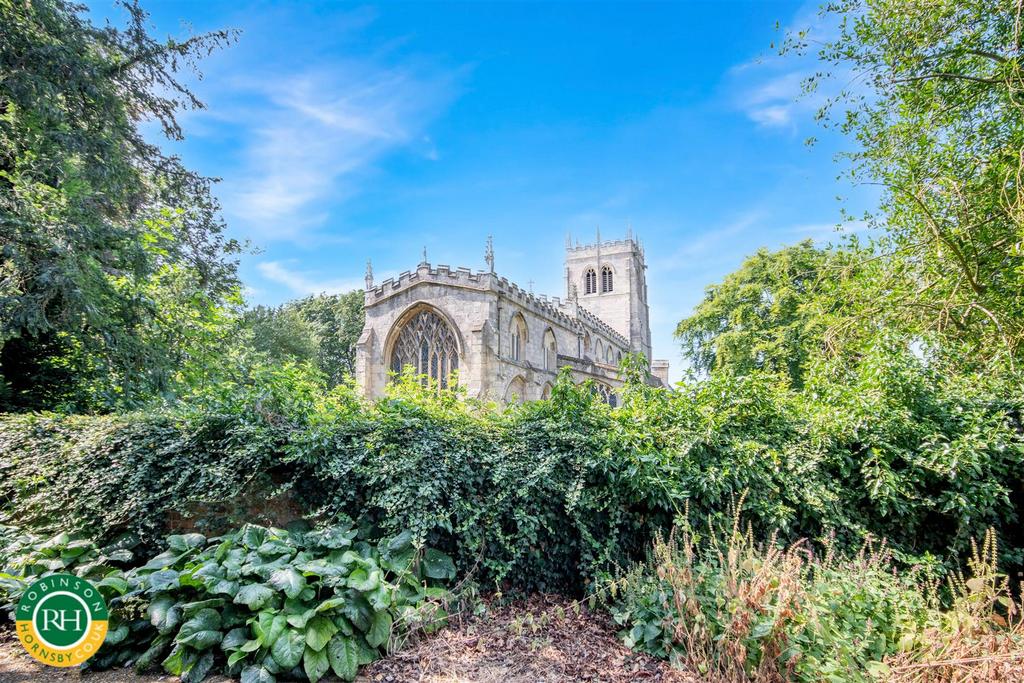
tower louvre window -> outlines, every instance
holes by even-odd
[[[603,266],[601,274],[601,292],[609,292],[613,291],[613,274],[611,268],[607,266]]]
[[[585,275],[584,290],[585,294],[592,294],[597,293],[597,276],[595,270],[591,268],[586,271]]]

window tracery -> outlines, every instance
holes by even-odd
[[[425,308],[414,314],[403,326],[393,346],[391,357],[391,369],[400,373],[405,366],[412,366],[416,374],[424,376],[424,384],[428,378],[438,383],[441,388],[447,388],[451,380],[451,376],[459,367],[458,343],[453,329],[442,317],[432,310]]]

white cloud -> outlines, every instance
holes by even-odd
[[[258,263],[257,268],[263,277],[271,281],[285,286],[293,293],[300,296],[304,296],[323,293],[332,294],[341,293],[363,288],[365,282],[361,279],[347,278],[323,279],[309,273],[290,269],[277,260]]]
[[[734,105],[759,127],[794,130],[802,123],[810,123],[815,112],[822,107],[830,96],[834,96],[845,83],[843,74],[825,81],[817,79],[817,88],[810,93],[804,93],[804,83],[811,76],[824,71],[838,71],[820,63],[814,49],[810,49],[805,55],[792,53],[782,56],[775,53],[765,54],[736,65],[728,71],[727,78]],[[837,23],[834,15],[820,15],[810,4],[799,9],[789,24],[790,30],[806,30],[809,41],[820,44],[835,37],[837,33]]]
[[[367,171],[384,156],[406,146],[420,147],[424,129],[453,97],[454,76],[406,66],[388,67],[371,60],[353,60],[318,69],[235,83],[240,101],[233,110],[243,144],[240,167],[223,185],[220,193],[230,221],[259,242],[279,240],[307,241],[316,237],[316,230],[330,219],[330,205],[359,191],[359,173]],[[426,155],[438,155],[432,144]]]

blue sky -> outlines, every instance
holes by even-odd
[[[425,245],[431,262],[482,268],[486,235],[494,234],[497,271],[540,293],[561,294],[564,238],[622,237],[629,223],[646,248],[655,356],[671,360],[678,379],[682,364],[671,331],[701,298],[705,287],[729,273],[760,246],[776,247],[808,238],[834,242],[841,205],[858,212],[872,203],[870,193],[839,180],[834,154],[851,143],[829,135],[813,121],[816,99],[798,99],[801,79],[817,67],[810,59],[778,58],[769,47],[781,27],[815,25],[815,6],[789,2],[630,4],[311,4],[256,2],[150,2],[155,33],[174,36],[228,26],[242,30],[237,44],[205,60],[195,90],[209,107],[182,117],[187,141],[168,146],[201,173],[223,179],[217,189],[232,236],[251,240],[258,252],[244,256],[240,269],[251,303],[276,304],[309,293],[361,288],[366,259],[372,259],[378,280],[416,266]],[[111,4],[94,2],[93,14],[118,16]],[[803,143],[812,134],[821,141],[811,148]]]

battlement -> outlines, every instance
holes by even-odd
[[[389,278],[365,291],[365,305],[369,306],[417,284],[432,283],[450,286],[457,286],[479,290],[490,290],[537,314],[559,322],[564,326],[582,333],[588,328],[605,336],[612,342],[629,349],[629,341],[608,324],[583,307],[557,297],[533,294],[507,278],[493,273],[461,267],[454,268],[444,264],[433,265],[423,262],[413,271],[404,271],[396,278]]]
[[[606,252],[637,251],[642,260],[644,256],[643,244],[631,237],[622,239],[610,240],[601,240],[596,242],[584,243],[576,242],[575,244],[569,243],[566,246],[566,253],[571,256],[576,256],[600,250]]]
[[[493,274],[482,271],[473,271],[469,268],[461,267],[452,270],[450,266],[443,264],[432,267],[427,263],[423,263],[414,271],[404,271],[396,278],[389,278],[365,290],[366,304],[377,301],[416,283],[425,282],[433,282],[450,285],[456,285],[478,289],[486,289]]]
[[[585,321],[589,326],[598,330],[612,341],[629,349],[629,341],[624,336],[584,307],[578,306],[578,318]]]

